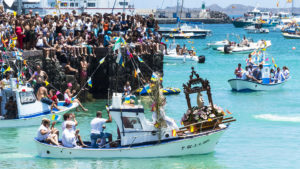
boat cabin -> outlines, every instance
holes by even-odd
[[[154,123],[146,118],[145,115],[144,109],[140,102],[136,105],[134,104],[130,104],[122,103],[122,93],[113,93],[112,100],[112,104],[110,107],[110,113],[112,117],[115,121],[118,127],[120,136],[119,135],[121,142],[121,146],[127,146],[158,142],[172,139],[177,138],[177,136],[172,136],[172,128],[168,126],[160,129],[156,128]]]
[[[262,74],[262,84],[270,84],[271,80],[270,75],[271,65],[269,64],[263,64],[263,67],[261,72]],[[253,66],[253,70],[257,68],[259,66],[255,65]]]
[[[36,95],[35,97],[34,91],[30,84],[22,85],[18,85],[17,83],[17,79],[15,78],[11,78],[10,80],[10,84],[5,86],[3,90],[2,91],[2,100],[1,111],[2,115],[7,113],[5,106],[9,100],[10,97],[13,97],[13,101],[15,102],[17,106],[16,117],[18,119],[23,119],[30,118],[51,113],[51,107],[48,105],[37,100]],[[4,117],[1,118],[4,119]]]

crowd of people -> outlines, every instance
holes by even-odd
[[[136,15],[133,16],[120,13],[114,14],[103,14],[99,13],[92,15],[86,13],[78,14],[74,11],[70,13],[55,15],[40,16],[39,13],[33,13],[31,10],[29,13],[20,15],[12,13],[2,13],[0,23],[0,38],[1,36],[0,48],[7,51],[30,50],[44,50],[45,57],[59,63],[64,69],[66,75],[75,75],[82,88],[88,79],[89,57],[96,57],[95,49],[99,47],[112,48],[116,42],[116,39],[120,37],[125,41],[124,47],[128,49],[133,56],[145,54],[154,54],[161,51],[159,45],[167,46],[161,42],[163,36],[158,32],[159,28],[158,23],[151,14],[147,17]],[[55,98],[55,90],[44,83],[48,81],[48,76],[46,72],[41,70],[41,66],[37,65],[34,73],[32,73],[30,78],[25,78],[27,83],[32,83],[38,100],[48,104],[57,109],[57,98]],[[67,90],[63,93],[66,104],[74,96],[76,91],[72,91],[72,86],[68,85]],[[79,100],[75,99],[84,111],[88,111],[81,105]]]

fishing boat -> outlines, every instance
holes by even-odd
[[[136,105],[127,105],[122,103],[122,94],[114,93],[112,97],[112,104],[109,108],[111,115],[119,129],[119,139],[114,147],[108,146],[113,144],[108,143],[98,148],[69,148],[61,146],[56,146],[41,142],[34,139],[37,147],[38,156],[49,158],[126,158],[144,158],[176,156],[199,154],[206,154],[213,151],[221,136],[228,128],[230,123],[236,120],[231,117],[225,118],[223,110],[212,103],[212,99],[210,90],[209,81],[201,79],[197,73],[193,70],[188,83],[184,84],[184,89],[187,100],[188,108],[187,113],[184,113],[184,117],[191,117],[182,119],[183,127],[179,128],[173,119],[167,116],[164,111],[165,99],[160,91],[159,83],[157,82],[151,87],[152,91],[151,98],[153,102],[153,117],[152,122],[145,117],[145,111],[143,106],[139,103]],[[190,94],[198,93],[198,97],[202,91],[206,91],[208,96],[209,105],[205,106],[203,101],[198,103],[198,107],[191,107]],[[89,141],[84,143],[90,145]],[[202,86],[195,86],[200,83]]]
[[[270,40],[264,41],[265,40],[260,40],[257,42],[249,42],[249,44],[247,45],[236,44],[232,45],[226,45],[223,47],[221,47],[217,48],[217,50],[223,53],[240,53],[242,54],[251,52],[251,51],[260,49],[267,48],[271,46],[271,42]]]
[[[228,80],[228,82],[233,90],[236,91],[254,91],[273,90],[279,89],[291,78],[289,77],[283,81],[277,82],[275,82],[273,78],[272,80],[270,75],[271,65],[266,63],[261,65],[263,65],[262,71],[261,69],[262,74],[262,78],[261,82],[256,81],[247,79],[243,79],[237,78]],[[259,66],[255,65],[253,67],[254,69],[258,67]]]
[[[287,39],[300,39],[300,34],[284,33],[282,33],[283,37]]]
[[[60,110],[54,108],[51,112],[51,107],[47,104],[38,101],[34,93],[34,91],[30,84],[22,85],[17,85],[17,78],[11,78],[10,85],[5,87],[2,91],[2,112],[6,112],[5,109],[5,105],[8,101],[8,100],[12,95],[17,106],[17,118],[13,119],[6,119],[1,115],[0,122],[0,128],[21,127],[39,125],[42,119],[45,118],[53,119],[53,116],[57,122],[62,119],[61,116],[64,113],[74,109],[78,107],[78,103],[72,103],[68,105],[65,105],[63,100],[58,102],[58,107]]]

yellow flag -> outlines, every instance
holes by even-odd
[[[192,132],[193,134],[194,130],[194,126],[192,126],[194,125],[190,126],[190,132]]]
[[[213,120],[211,119],[210,117],[208,120],[209,122]]]
[[[266,51],[266,48],[263,48],[262,51]]]
[[[138,71],[134,70],[134,75],[135,79],[137,76],[137,72]]]
[[[175,137],[177,133],[176,130],[173,129],[172,132],[172,136]]]
[[[15,11],[13,11],[13,15],[16,16],[17,14],[17,12]]]
[[[50,85],[49,84],[49,82],[48,81],[44,81],[46,86]]]
[[[3,72],[5,73],[11,70],[11,67],[9,65],[8,68]]]

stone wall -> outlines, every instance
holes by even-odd
[[[100,60],[107,55],[105,61],[97,70],[92,78],[93,87],[88,90],[93,96],[95,98],[106,98],[108,93],[108,88],[112,92],[114,91],[123,92],[123,87],[126,81],[130,81],[131,83],[132,89],[137,89],[139,86],[138,79],[134,77],[134,69],[132,64],[124,50],[122,52],[125,59],[125,67],[120,66],[116,61],[117,56],[113,54],[112,49],[104,48],[97,48],[95,52],[97,57],[88,57],[87,60],[90,65],[88,71],[88,77],[96,70]],[[65,75],[64,69],[59,62],[55,62],[50,59],[46,59],[44,56],[43,51],[39,50],[34,51],[23,51],[23,58],[27,60],[28,65],[33,69],[38,64],[42,66],[42,68],[48,75],[50,83],[62,92],[64,91],[66,87],[68,82],[72,82],[75,87],[77,86],[77,90],[79,90],[78,83],[74,75]],[[146,55],[140,56],[144,61],[153,71],[157,71],[163,73],[163,54],[158,54],[154,55]],[[150,79],[152,72],[145,64],[138,61],[136,57],[133,58],[133,60],[138,64],[141,71],[146,80]],[[16,58],[13,58],[10,53],[10,60],[14,60]],[[86,97],[86,93],[83,93],[83,97]],[[74,65],[80,65],[79,61],[76,62],[79,62]]]

